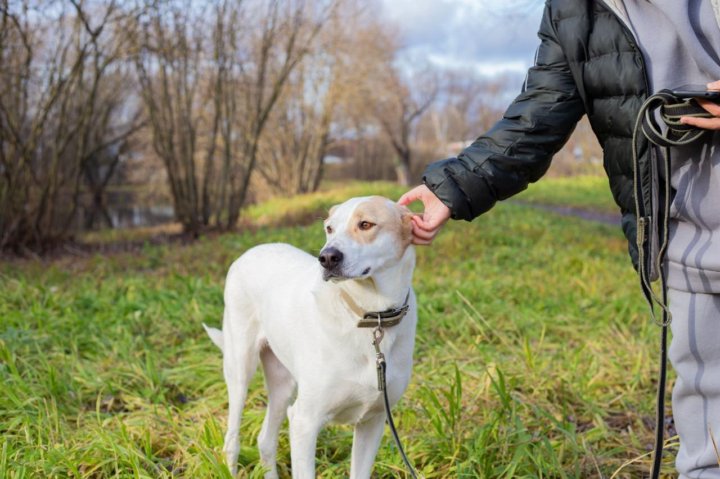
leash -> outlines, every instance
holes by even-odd
[[[640,108],[634,127],[632,142],[632,151],[635,210],[637,221],[638,271],[642,292],[649,306],[651,318],[661,327],[660,344],[660,366],[657,389],[655,439],[651,479],[658,479],[661,470],[664,441],[665,403],[667,375],[667,347],[668,329],[672,316],[668,307],[666,273],[663,264],[668,242],[671,189],[670,169],[671,163],[671,148],[690,144],[703,139],[709,131],[680,123],[680,117],[689,116],[708,118],[712,116],[692,99],[686,100],[677,99],[669,90],[662,90],[647,99]],[[641,164],[638,149],[639,134],[662,150],[660,162],[655,161],[652,152],[646,165]],[[663,194],[663,202],[655,202],[655,195],[660,189]],[[651,285],[658,279],[660,294],[656,293]],[[656,315],[655,306],[661,310],[660,318]],[[658,181],[658,191],[654,190],[654,181]],[[658,112],[662,126],[657,119]]]
[[[360,317],[356,327],[363,328],[374,328],[372,332],[372,344],[375,350],[376,358],[376,367],[378,390],[382,393],[387,422],[396,446],[411,477],[415,479],[419,477],[406,454],[395,425],[387,392],[387,380],[386,375],[387,367],[386,358],[379,347],[384,337],[384,328],[394,326],[400,323],[409,310],[410,289],[406,295],[403,305],[397,308],[376,312],[367,312],[361,309],[348,293],[342,290],[341,297],[352,311]]]
[[[372,343],[376,352],[376,365],[378,384],[378,388],[383,394],[383,399],[387,422],[396,445],[404,463],[409,473],[413,479],[417,479],[418,475],[406,454],[403,447],[396,428],[394,422],[389,401],[386,384],[386,372],[387,366],[384,355],[380,349],[380,344],[384,336],[384,329],[379,323],[373,331],[373,339]]]

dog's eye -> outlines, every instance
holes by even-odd
[[[326,225],[325,229],[326,229],[327,234],[332,234],[333,230],[333,229],[330,225]]]
[[[362,221],[358,223],[358,226],[360,230],[365,231],[371,229],[375,224],[368,221]]]

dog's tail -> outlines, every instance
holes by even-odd
[[[203,327],[214,344],[223,352],[223,332],[220,330],[215,328],[209,327],[203,323]]]

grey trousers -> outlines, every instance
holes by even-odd
[[[712,437],[720,448],[720,294],[692,293],[671,289],[668,293],[673,318],[671,323],[672,339],[669,351],[669,357],[677,376],[672,397],[672,407],[676,429],[680,438],[680,447],[676,460],[676,467],[681,479],[720,478],[719,452],[715,450]]]

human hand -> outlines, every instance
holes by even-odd
[[[440,230],[443,225],[447,222],[451,215],[450,209],[441,201],[437,197],[426,185],[420,185],[402,195],[398,201],[398,204],[406,206],[415,201],[421,201],[424,206],[423,214],[413,215],[412,219],[413,223],[413,243],[417,245],[429,245]]]
[[[680,122],[684,124],[710,130],[720,130],[720,104],[714,102],[709,100],[698,98],[696,100],[699,105],[711,114],[714,118],[681,117]],[[708,90],[720,90],[720,80],[706,84]]]

